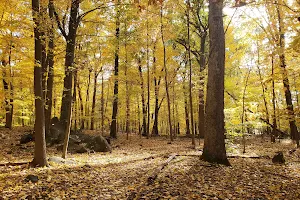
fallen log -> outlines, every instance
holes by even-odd
[[[266,155],[258,156],[260,155],[236,155],[230,154],[226,156],[228,157],[226,158],[243,158],[258,159],[270,159],[270,156]]]
[[[14,163],[10,162],[6,163],[0,163],[0,166],[18,166],[28,164],[30,163],[30,161],[26,161],[24,162],[18,162]]]
[[[162,165],[157,168],[156,169],[152,174],[152,175],[148,177],[147,181],[148,185],[149,185],[153,184],[157,177],[160,172],[174,159],[177,155],[178,154],[173,153],[175,154],[171,154],[168,158]]]

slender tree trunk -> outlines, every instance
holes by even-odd
[[[206,133],[204,136],[204,147],[202,157],[202,159],[206,161],[219,163],[221,164],[230,165],[226,155],[225,143],[224,102],[224,82],[225,60],[225,39],[223,23],[223,16],[222,12],[223,6],[223,0],[209,0],[209,37],[210,41],[208,73],[208,78],[206,104],[206,114],[205,119],[206,129]]]
[[[285,47],[285,34],[284,25],[283,23],[281,5],[276,4],[278,17],[278,22],[279,42],[279,53],[280,65],[282,72],[283,79],[283,83],[288,114],[289,116],[289,122],[291,134],[291,138],[295,141],[296,141],[297,147],[299,147],[299,134],[297,130],[296,122],[295,121],[295,117],[291,94],[289,81],[288,76],[288,72],[286,68]],[[282,1],[278,0],[278,3],[282,3]]]
[[[9,66],[9,60],[8,62],[4,59],[2,60],[3,70],[3,84],[4,90],[5,96],[4,94],[5,102],[5,112],[6,110],[5,119],[6,119],[5,124],[5,128],[13,129],[12,128],[13,110],[13,105],[12,91],[11,74],[9,71],[11,70],[6,66]]]
[[[48,76],[47,83],[46,100],[45,119],[45,127],[46,135],[49,134],[50,124],[52,109],[53,88],[54,74],[54,28],[53,24],[50,25],[49,34],[48,51],[47,56],[48,54],[48,60],[47,58],[48,64]],[[49,10],[49,16],[52,21],[54,18],[54,9],[53,0],[49,0],[48,8]]]
[[[114,79],[115,77],[114,86],[114,92],[113,103],[112,120],[110,130],[110,137],[115,138],[117,138],[117,122],[118,104],[118,80],[119,62],[119,45],[120,25],[120,10],[119,6],[120,4],[120,0],[117,0],[116,11],[116,37],[115,56],[115,60]]]
[[[40,4],[39,0],[32,0],[32,10],[33,20],[35,24],[34,29],[35,50],[34,81],[35,105],[35,124],[34,128],[35,132],[35,143],[34,158],[30,165],[37,167],[43,167],[48,165],[46,155],[45,127],[44,118],[44,101],[42,97],[43,93],[42,86],[42,70],[41,66],[42,60],[42,51],[41,38],[42,36],[39,31],[40,29],[40,21],[38,17],[40,16]]]
[[[243,153],[246,153],[246,141],[244,127],[244,121],[246,113],[245,112],[245,106],[246,90],[248,85],[248,81],[250,76],[251,68],[249,68],[248,71],[246,78],[245,83],[243,94],[242,101],[242,114],[241,118],[242,126],[243,142]]]
[[[156,67],[156,55],[155,57],[156,49],[156,42],[154,43],[153,52],[153,63],[154,77],[154,86],[155,104],[154,117],[154,121],[152,130],[152,134],[153,136],[157,136],[159,135],[158,124],[159,106],[159,89],[161,80],[160,76],[159,78],[157,78]]]
[[[76,82],[77,86],[78,94],[80,105],[80,114],[81,118],[80,120],[81,126],[80,124],[80,129],[84,129],[85,122],[84,119],[84,111],[83,100],[82,98],[80,85],[79,81],[79,77],[77,77],[77,84]]]
[[[260,60],[259,49],[258,47],[258,59],[257,57],[258,61],[257,66],[260,82],[262,87],[262,92],[263,98],[266,114],[266,120],[268,124],[270,124],[269,113],[268,106],[266,98],[266,90],[265,92],[266,88],[264,82],[263,84],[263,79],[261,74],[260,65],[259,58]],[[270,128],[268,125],[267,130],[267,134],[270,134]]]
[[[150,72],[149,49],[149,30],[148,13],[148,5],[147,8],[147,18],[146,22],[147,26],[146,28],[147,36],[147,44],[146,51],[147,67],[147,129],[146,134],[147,138],[149,138],[150,126]]]
[[[128,58],[127,41],[127,23],[125,22],[125,55],[125,80],[126,98],[126,122],[125,127],[126,137],[127,141],[129,139],[129,135],[130,129],[129,131],[130,125],[130,95],[128,79]]]
[[[87,86],[86,91],[85,109],[85,118],[86,126],[85,126],[88,130],[89,126],[89,117],[90,113],[89,112],[89,95],[90,97],[89,92],[90,92],[89,88],[90,90],[91,79],[91,75],[92,69],[89,69],[88,78]]]
[[[160,17],[160,22],[161,28],[160,26],[162,45],[163,43],[163,64],[164,72],[165,86],[167,98],[167,100],[168,116],[170,139],[172,143],[173,140],[173,132],[172,128],[171,113],[171,109],[169,91],[168,74],[167,68],[166,51],[166,46],[164,36],[163,16],[163,2],[161,2]]]
[[[206,30],[201,37],[200,60],[200,81],[199,96],[198,121],[199,136],[200,138],[204,138],[205,126],[205,112],[204,107],[205,109],[204,100],[204,87],[205,79],[204,72],[206,63],[205,56],[205,46],[207,35]]]
[[[97,85],[97,79],[99,74],[100,73],[95,71],[94,74],[94,81],[93,96],[92,104],[91,117],[91,130],[94,130],[95,129],[94,125],[95,121],[94,123],[95,119],[95,113],[96,101]]]
[[[193,115],[194,117],[193,108],[193,104],[192,87],[192,65],[191,58],[190,41],[190,19],[189,15],[190,9],[190,1],[188,0],[187,3],[187,28],[188,32],[187,39],[187,45],[189,69],[189,102],[191,119],[192,137],[192,144],[194,148],[196,148],[195,143],[195,135],[194,124],[194,120]]]
[[[274,69],[274,55],[272,55],[272,61],[271,59],[272,63],[272,97],[273,113],[273,117],[272,115],[273,121],[273,127],[271,137],[271,142],[275,142],[276,131],[277,127],[276,112],[276,99],[275,90]]]
[[[139,99],[139,95],[137,95],[137,102],[138,116],[138,133],[140,136],[141,138],[142,135],[141,130],[140,115],[140,106]]]
[[[144,85],[144,81],[142,71],[141,60],[142,59],[138,58],[138,67],[140,78],[141,95],[142,107],[143,120],[142,131],[143,129],[142,134],[143,136],[147,136],[147,120],[146,122],[147,114],[147,110],[145,102]]]
[[[102,70],[101,85],[101,91],[102,89],[101,94],[101,134],[104,135],[104,73]]]
[[[76,100],[77,98],[77,86],[76,88],[77,80],[77,69],[74,73],[74,80],[73,95],[73,105],[74,121],[73,119],[74,123],[74,129],[76,133],[78,127],[77,126],[77,120],[78,104]]]
[[[186,84],[185,80],[186,80],[185,74],[182,76],[184,77],[183,80],[183,86],[184,100],[185,110],[185,114],[186,130],[186,135],[189,136],[191,135],[190,130],[189,114],[189,111],[187,97]]]

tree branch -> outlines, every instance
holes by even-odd
[[[56,21],[59,29],[61,33],[65,38],[67,41],[67,37],[68,37],[65,30],[62,25],[59,18],[58,13],[57,13],[55,8],[53,4],[53,8]]]

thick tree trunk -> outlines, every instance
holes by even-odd
[[[206,115],[205,119],[206,129],[206,133],[204,136],[204,147],[202,157],[203,160],[210,162],[214,162],[227,165],[231,165],[227,159],[225,146],[224,109],[224,82],[225,60],[225,39],[223,25],[223,17],[222,13],[223,5],[223,0],[209,0],[209,26],[210,52],[208,70],[208,78],[206,104]]]
[[[117,138],[117,122],[118,104],[118,80],[119,62],[119,45],[120,41],[119,37],[120,33],[120,7],[119,9],[120,0],[117,0],[116,11],[116,39],[115,56],[115,60],[114,79],[115,77],[114,86],[114,92],[113,103],[112,120],[110,128],[110,137],[115,138]]]
[[[296,141],[297,147],[299,147],[299,135],[296,124],[295,119],[295,117],[291,94],[289,81],[288,76],[288,72],[286,68],[285,47],[285,33],[283,21],[282,16],[282,11],[280,5],[277,4],[278,23],[279,43],[279,53],[280,65],[282,72],[285,97],[287,108],[287,112],[289,116],[289,122],[291,134],[291,138],[295,141]],[[278,3],[281,3],[281,0],[279,0]]]
[[[35,104],[35,124],[34,128],[35,132],[35,143],[34,158],[30,165],[37,167],[42,167],[47,166],[46,149],[45,135],[44,106],[43,94],[42,85],[42,70],[41,66],[42,60],[42,53],[41,36],[39,31],[40,29],[40,24],[39,20],[40,12],[40,4],[39,0],[32,0],[32,10],[33,20],[35,24],[34,28],[35,50],[35,54],[34,77],[34,82]]]
[[[66,38],[65,38],[67,43],[66,47],[65,64],[65,68],[64,87],[62,96],[61,111],[60,121],[62,124],[63,130],[68,131],[67,124],[71,115],[72,101],[72,97],[73,75],[73,68],[75,52],[76,34],[78,26],[78,21],[79,6],[81,1],[79,0],[73,0],[71,6],[69,24],[68,28],[69,32]],[[62,136],[66,135],[67,137],[68,133],[66,133],[65,132]]]
[[[166,52],[166,46],[164,36],[163,16],[163,2],[161,2],[160,17],[160,23],[161,27],[160,28],[161,34],[161,38],[163,46],[163,61],[164,75],[165,85],[167,100],[168,115],[169,129],[170,139],[172,143],[173,140],[173,132],[172,128],[171,113],[171,109],[169,91],[168,73],[167,67]]]

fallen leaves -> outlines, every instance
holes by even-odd
[[[228,167],[207,163],[200,160],[201,151],[189,148],[191,141],[187,138],[178,138],[170,145],[166,145],[168,141],[164,138],[153,138],[140,140],[138,136],[130,136],[131,140],[127,141],[121,136],[119,140],[114,141],[114,145],[119,146],[110,153],[80,154],[70,154],[68,160],[74,161],[74,164],[53,164],[49,167],[34,169],[23,166],[0,166],[0,197],[7,199],[114,199],[175,199],[179,200],[190,199],[300,199],[299,177],[300,167],[299,159],[296,153],[288,154],[288,149],[291,149],[291,144],[273,144],[266,142],[262,143],[257,140],[252,141],[247,150],[248,154],[242,156],[238,149],[234,149],[236,157],[229,159],[233,167]],[[147,178],[168,159],[169,155],[176,153],[176,159],[172,159],[159,173],[151,185],[147,185]],[[11,162],[30,159],[30,155],[23,150],[18,154],[14,149],[11,155],[2,155]],[[270,158],[277,151],[284,151],[287,162],[285,165],[274,165]],[[24,181],[28,175],[38,176],[38,182]],[[58,154],[55,149],[47,149],[51,156]],[[258,159],[252,159],[253,154],[261,157]],[[11,147],[6,145],[4,151]],[[238,148],[238,144],[230,148]],[[7,144],[15,141],[6,141]],[[28,146],[30,152],[32,147]]]

